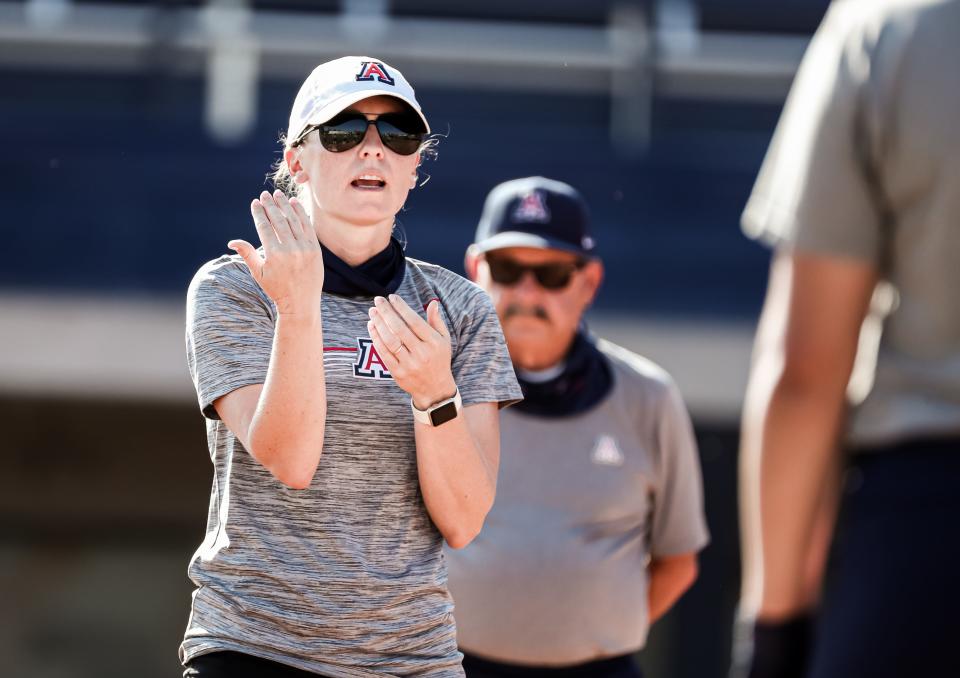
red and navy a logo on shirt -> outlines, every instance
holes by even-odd
[[[356,360],[353,365],[354,375],[359,378],[374,379],[392,379],[392,376],[376,350],[370,338],[357,338],[358,347]]]
[[[390,76],[386,68],[381,62],[369,61],[362,61],[360,71],[356,76],[356,81],[372,81],[376,80],[388,85],[394,86],[395,82],[394,77]]]

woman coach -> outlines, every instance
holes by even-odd
[[[414,184],[429,127],[409,84],[393,66],[367,57],[346,57],[319,65],[301,86],[291,113],[281,174],[288,175],[295,197],[265,192],[250,205],[262,249],[236,239],[228,244],[237,254],[209,261],[198,271],[187,293],[187,359],[206,421],[209,449],[215,470],[205,539],[190,563],[189,573],[197,588],[180,654],[187,677],[462,675],[441,549],[443,539],[456,549],[476,536],[493,501],[499,456],[498,407],[521,397],[494,309],[482,290],[443,268],[406,257],[393,233],[394,219]]]

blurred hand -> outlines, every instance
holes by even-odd
[[[438,301],[434,300],[428,304],[426,322],[397,295],[390,295],[389,299],[377,296],[369,313],[368,329],[376,350],[398,385],[410,395],[418,409],[425,409],[435,403],[453,396],[457,388],[452,375],[451,366],[452,351],[449,332],[441,316]]]
[[[249,243],[243,240],[231,240],[227,245],[243,258],[256,281],[275,304],[279,314],[320,313],[324,274],[322,251],[310,219],[302,205],[296,198],[289,199],[278,189],[272,195],[266,191],[251,203],[251,212],[263,249],[262,255]]]

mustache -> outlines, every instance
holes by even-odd
[[[520,317],[527,316],[536,318],[550,323],[550,319],[545,309],[539,305],[535,305],[528,307],[515,304],[509,304],[504,311],[504,321],[508,320],[513,317]]]

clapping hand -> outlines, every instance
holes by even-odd
[[[399,386],[410,395],[418,409],[425,409],[431,405],[453,396],[457,388],[451,372],[451,345],[449,332],[441,315],[438,300],[433,300],[428,304],[426,321],[414,311],[398,295],[392,294],[388,298],[376,297],[369,313],[368,331],[378,354]]]
[[[279,314],[303,314],[320,312],[324,273],[322,251],[311,221],[302,204],[295,198],[289,199],[278,189],[272,195],[265,190],[251,205],[251,212],[263,249],[262,255],[249,243],[243,240],[231,240],[227,245],[243,258],[256,281],[275,304]]]

